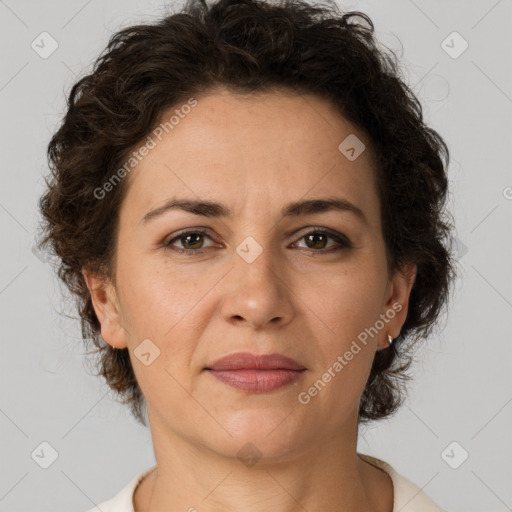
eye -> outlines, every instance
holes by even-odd
[[[201,254],[205,249],[203,245],[205,238],[212,239],[205,231],[199,230],[196,229],[182,232],[164,244],[165,248],[169,248],[181,254],[192,255],[197,254]],[[182,244],[182,248],[174,246],[176,241]]]
[[[298,241],[305,240],[306,247],[297,247],[307,249],[312,253],[329,253],[353,247],[351,241],[343,234],[321,228],[314,228],[300,237]],[[195,228],[197,229],[182,232],[172,238],[167,242],[163,243],[164,249],[169,249],[178,253],[189,256],[198,255],[204,253],[208,248],[213,246],[213,244],[205,247],[205,238],[212,241],[212,237],[204,230]],[[329,239],[335,241],[334,247],[328,245]],[[298,242],[295,242],[292,246],[297,246]],[[181,243],[181,247],[175,245]]]
[[[338,245],[334,244],[334,250],[340,250],[346,248],[352,248],[353,246],[350,240],[344,234],[330,231],[323,228],[315,228],[315,229],[303,235],[299,240],[305,240],[306,246],[305,248],[310,250],[313,252],[332,252],[332,245],[329,249],[327,245],[329,239],[334,240]]]

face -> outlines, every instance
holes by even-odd
[[[102,283],[98,277],[85,273],[105,341],[120,348],[128,347],[136,376],[146,399],[153,438],[173,438],[218,454],[233,456],[249,441],[267,457],[283,459],[327,439],[354,433],[359,402],[378,346],[387,347],[387,334],[397,337],[407,314],[407,303],[414,276],[414,267],[388,276],[375,171],[368,140],[326,101],[315,96],[276,92],[255,96],[240,96],[221,91],[201,98],[160,140],[153,135],[154,146],[129,175],[129,186],[120,211],[115,283]],[[272,371],[258,381],[266,389],[251,387],[249,374],[209,371],[219,358],[238,352],[284,355],[296,361],[303,371]],[[366,145],[361,154],[337,149],[341,142],[353,135]],[[172,200],[217,204],[192,208],[169,207]]]

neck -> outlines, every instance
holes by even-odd
[[[180,438],[174,439],[163,446],[154,435],[155,448],[160,445],[160,450],[155,450],[157,461],[157,469],[147,476],[137,489],[134,498],[135,512],[186,511],[199,511],[203,512],[243,510],[249,512],[276,510],[283,512],[295,512],[299,510],[335,510],[339,512],[391,512],[393,507],[393,489],[391,480],[386,473],[358,458],[355,443],[345,443],[338,437],[309,446],[308,450],[291,453],[274,460],[264,456],[250,468],[235,457],[225,457],[191,443],[180,442]]]

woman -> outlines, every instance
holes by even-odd
[[[62,262],[58,274],[76,295],[84,339],[97,348],[99,372],[144,425],[147,410],[157,465],[134,478],[118,495],[93,510],[111,511],[294,511],[397,512],[441,510],[428,496],[384,461],[357,453],[358,425],[392,416],[401,404],[414,346],[429,333],[446,303],[454,273],[447,242],[451,227],[445,211],[448,151],[442,137],[423,124],[421,106],[399,76],[399,67],[392,54],[381,51],[374,39],[372,23],[368,16],[294,1],[277,5],[253,0],[221,0],[214,4],[192,3],[157,23],[127,28],[114,36],[92,72],[72,87],[67,114],[48,148],[52,174],[40,205],[45,221],[45,238]]]

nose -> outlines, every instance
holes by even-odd
[[[233,257],[233,268],[226,277],[221,309],[221,314],[226,321],[234,325],[248,324],[254,330],[272,326],[281,328],[289,323],[293,316],[293,294],[291,289],[287,270],[277,261],[277,257],[273,251],[267,248],[263,250],[255,260],[245,259],[236,252]]]

